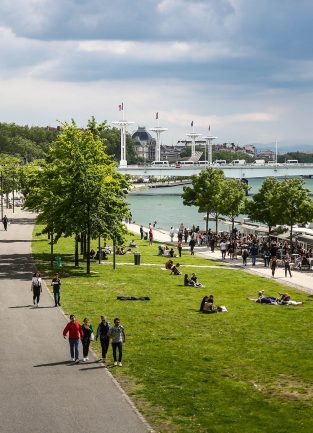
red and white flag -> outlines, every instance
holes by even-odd
[[[159,118],[159,114],[157,111],[155,116],[156,120],[160,119]]]
[[[123,103],[118,106],[119,107],[119,111],[123,111],[124,108]]]

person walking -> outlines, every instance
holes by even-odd
[[[243,265],[246,266],[247,266],[247,259],[249,255],[249,253],[247,247],[244,247],[242,251],[242,257]]]
[[[92,325],[89,323],[89,319],[84,317],[82,326],[83,334],[82,340],[83,352],[83,362],[85,362],[89,360],[88,356],[89,350],[90,342],[93,341],[94,337]]]
[[[270,265],[272,273],[272,277],[274,278],[276,269],[278,265],[277,262],[277,258],[278,257],[274,256],[271,258]]]
[[[177,244],[178,254],[179,252],[179,257],[182,257],[182,240],[178,240]]]
[[[149,230],[149,236],[148,234],[149,238],[149,244],[150,246],[153,245],[153,231],[151,227]]]
[[[175,231],[173,227],[173,225],[170,229],[170,233],[169,231],[171,243],[173,243],[173,242]]]
[[[101,321],[98,326],[96,334],[96,341],[98,340],[98,336],[100,338],[100,342],[102,350],[102,358],[98,361],[101,361],[106,362],[107,350],[108,352],[109,344],[109,336],[110,324],[105,316],[100,316]]]
[[[252,266],[255,266],[256,264],[256,258],[258,253],[258,249],[257,245],[253,243],[250,249],[250,253],[252,262]]]
[[[42,280],[39,272],[38,271],[33,274],[31,285],[31,290],[33,293],[33,304],[37,306],[38,307],[40,299],[40,295],[42,291]]]
[[[66,338],[67,333],[68,335],[70,349],[71,361],[76,362],[74,363],[79,363],[79,340],[83,338],[84,334],[83,330],[80,324],[76,319],[75,315],[71,313],[70,317],[70,321],[66,326],[63,331],[63,336],[65,340]]]
[[[226,243],[223,238],[220,243],[220,249],[222,257],[222,260],[225,260],[226,257],[227,247]]]
[[[287,272],[289,272],[290,279],[292,276],[290,267],[291,259],[291,258],[288,252],[287,252],[284,257],[283,259],[284,263],[285,271],[285,277],[287,277]]]
[[[140,233],[141,241],[144,237],[144,232],[143,225],[140,225]]]
[[[192,237],[189,242],[189,244],[191,255],[194,255],[194,250],[196,243],[195,239]]]
[[[114,366],[118,366],[116,365],[122,366],[123,344],[124,342],[125,344],[125,335],[124,328],[120,323],[120,319],[115,317],[114,322],[114,326],[110,328],[108,336],[112,339],[112,347],[114,362]],[[119,353],[118,360],[117,362],[117,359],[117,348]]]
[[[60,306],[61,306],[60,301],[60,293],[61,283],[58,272],[57,272],[52,280],[51,284],[53,288],[53,292],[55,304],[55,307]]]
[[[6,215],[5,214],[2,220],[5,232],[6,230],[7,232],[8,220],[8,219]]]

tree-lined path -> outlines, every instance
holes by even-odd
[[[6,233],[1,226],[0,234],[0,311],[2,322],[0,330],[1,349],[0,354],[0,387],[1,391],[0,410],[0,431],[4,433],[84,433],[94,433],[98,431],[109,433],[147,433],[149,429],[140,418],[102,365],[94,362],[92,355],[90,363],[75,365],[69,362],[68,342],[62,339],[62,331],[67,321],[59,309],[55,307],[49,294],[44,286],[39,308],[32,308],[31,278],[34,267],[31,256],[31,238],[35,220],[33,215],[27,212],[17,211]]]

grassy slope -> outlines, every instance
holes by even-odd
[[[67,260],[72,259],[73,241],[61,239],[56,246],[55,253],[61,253],[65,264],[62,281],[62,307],[67,314],[74,312],[80,320],[87,315],[95,326],[99,322],[99,314],[106,314],[112,323],[114,317],[119,316],[125,328],[127,337],[123,369],[111,369],[158,432],[219,432],[224,433],[311,432],[313,381],[312,363],[313,339],[308,329],[312,318],[312,299],[305,294],[287,289],[295,299],[305,301],[305,307],[287,307],[260,305],[246,300],[246,296],[255,296],[259,289],[264,288],[267,293],[275,295],[282,288],[276,282],[234,270],[207,268],[194,268],[200,280],[206,285],[205,289],[183,287],[182,277],[171,276],[160,268],[165,259],[155,256],[157,246],[149,247],[137,240],[144,263],[160,263],[160,266],[135,266],[120,265],[114,273],[110,265],[92,265],[92,270],[98,272],[89,276],[84,275],[84,269],[76,270]],[[197,311],[203,295],[213,293],[218,305],[227,305],[229,313],[212,315],[202,315]],[[33,250],[41,270],[48,261],[49,247],[45,238],[34,237]],[[151,302],[123,302],[115,300],[117,295],[151,296]],[[207,260],[191,257],[187,254],[180,262],[184,264],[213,264]],[[118,257],[118,261],[133,262],[133,255]],[[94,342],[94,348],[99,352],[99,345]]]

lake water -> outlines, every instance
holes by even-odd
[[[151,222],[157,221],[157,227],[168,231],[172,225],[176,230],[181,223],[190,228],[193,224],[199,225],[201,229],[205,228],[204,214],[198,213],[196,207],[184,206],[181,196],[183,190],[183,186],[150,189],[129,193],[127,197],[134,221],[138,224],[142,224],[146,227]],[[254,194],[258,191],[262,184],[264,179],[249,179],[249,185],[251,189],[248,194]],[[313,179],[305,179],[305,185],[313,194]],[[219,230],[229,230],[229,226],[219,222]],[[215,228],[215,223],[210,221],[209,225],[212,229]]]

